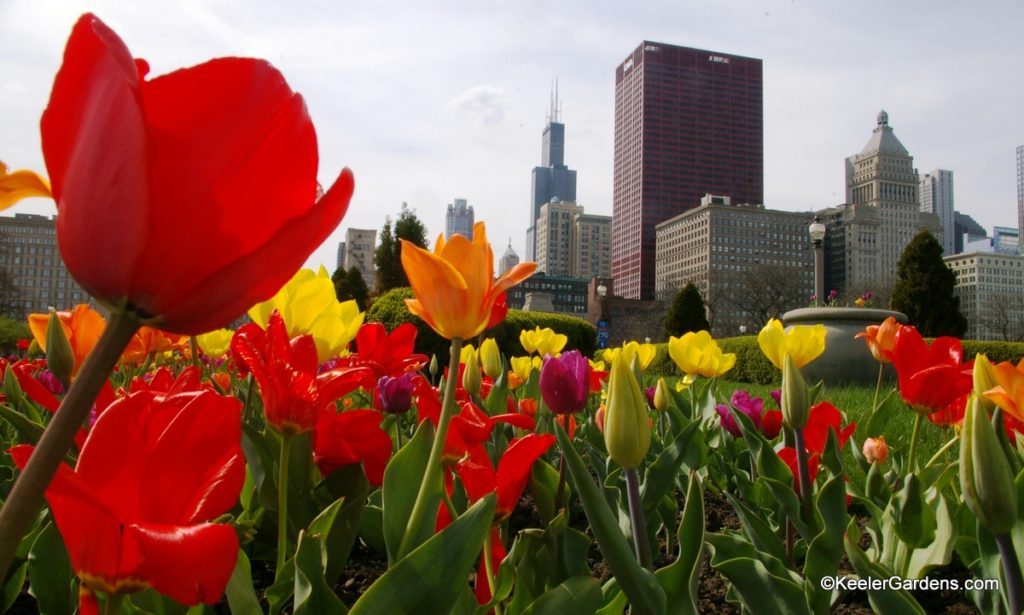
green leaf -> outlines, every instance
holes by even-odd
[[[898,414],[903,403],[896,389],[890,389],[879,405],[870,416],[866,423],[857,430],[865,439],[869,437],[877,438],[878,436],[883,434],[890,417]]]
[[[323,561],[321,540],[309,533],[300,530],[294,561],[294,615],[343,615],[348,612],[345,606],[335,594],[332,588],[325,579],[323,573]]]
[[[533,497],[541,518],[545,525],[549,523],[554,518],[558,511],[558,507],[555,501],[559,479],[559,472],[543,459],[539,457],[532,466],[529,483],[530,492]],[[566,488],[570,487],[567,482]]]
[[[680,469],[687,457],[687,453],[691,451],[696,447],[703,447],[703,432],[699,430],[700,423],[695,421],[685,427],[676,437],[673,442],[662,451],[654,461],[648,465],[644,473],[640,493],[645,515],[649,518],[653,516],[657,505],[664,496],[674,490],[676,477],[679,473]]]
[[[560,426],[556,426],[556,435],[564,455],[572,480],[602,552],[619,584],[628,597],[635,613],[656,615],[665,612],[665,595],[653,574],[640,566],[619,527],[616,519],[604,498],[598,485],[594,483],[586,466],[571,442]]]
[[[809,544],[803,567],[803,574],[808,583],[812,608],[816,612],[827,612],[831,601],[831,592],[821,589],[820,581],[823,577],[836,575],[843,552],[842,540],[849,517],[846,508],[845,478],[843,474],[830,476],[818,493],[815,501],[817,510],[822,520],[822,529]]]
[[[777,534],[775,529],[762,517],[763,513],[749,508],[729,493],[725,493],[738,517],[744,532],[755,548],[776,558],[783,561],[786,559],[786,549],[784,544]]]
[[[325,479],[323,485],[330,493],[338,498],[318,515],[309,525],[309,533],[319,535],[322,541],[325,562],[324,575],[328,583],[334,585],[346,564],[358,533],[360,518],[365,506],[369,485],[360,464],[352,464],[337,470]]]
[[[276,510],[278,497],[276,485],[273,479],[267,480],[268,475],[274,471],[275,463],[275,456],[263,433],[244,422],[242,423],[243,435],[241,444],[244,455],[260,498],[260,502],[264,509]]]
[[[713,552],[711,564],[729,580],[750,613],[798,615],[811,613],[804,591],[802,579],[774,557],[759,552],[749,543],[734,535],[710,533],[706,537]]]
[[[600,582],[590,576],[582,575],[573,577],[542,595],[524,611],[522,615],[562,615],[570,612],[576,615],[593,615],[602,604],[602,594]]]
[[[53,523],[48,523],[39,533],[34,542],[28,556],[28,573],[30,581],[29,591],[37,600],[40,614],[57,614],[72,613],[77,606],[77,590],[73,583],[75,577],[72,571],[69,558],[59,531]]]
[[[915,474],[908,474],[904,482],[903,488],[896,494],[892,511],[896,534],[902,542],[912,549],[924,546],[934,541],[936,524],[934,511],[925,501],[924,495],[920,480]]]
[[[489,494],[474,505],[444,530],[430,538],[405,557],[397,562],[369,588],[350,610],[353,615],[388,615],[419,614],[424,612],[425,605],[429,605],[430,612],[449,613],[458,601],[474,563],[481,552],[485,537],[490,529],[496,504],[495,495]]]
[[[359,527],[359,536],[366,545],[381,554],[386,554],[386,548],[383,535],[383,511],[379,506],[369,505],[365,508],[360,518]]]
[[[23,443],[36,444],[44,431],[44,427],[20,412],[3,404],[0,404],[0,417],[7,421],[18,433]],[[12,370],[8,370],[9,375]]]
[[[232,615],[262,615],[262,608],[256,595],[252,579],[250,562],[244,551],[239,549],[237,562],[226,587],[225,593]]]
[[[696,473],[691,473],[683,513],[677,532],[677,537],[680,548],[679,554],[674,562],[656,572],[657,578],[666,595],[667,615],[697,615],[698,611],[697,601],[701,559],[704,541],[704,515],[702,486]]]
[[[428,513],[424,515],[420,527],[407,527],[425,473],[434,437],[434,428],[428,420],[420,424],[412,439],[392,457],[385,470],[382,492],[383,512],[383,531],[390,567],[397,560],[399,549],[406,535],[410,535],[412,549],[421,544],[433,534],[436,522],[436,511],[442,496],[443,482],[441,473],[429,478],[427,509]]]
[[[876,613],[896,613],[909,615],[914,614],[924,615],[925,612],[917,601],[905,590],[881,589],[869,589],[867,591],[870,605]],[[893,577],[893,573],[881,566],[868,560],[862,550],[853,542],[848,534],[845,539],[845,550],[850,563],[859,577],[881,579]]]

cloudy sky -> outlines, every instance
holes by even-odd
[[[578,201],[591,213],[612,214],[614,69],[643,39],[761,58],[764,70],[765,203],[769,208],[806,211],[844,201],[844,157],[861,151],[882,108],[921,172],[939,168],[954,170],[956,207],[987,227],[1016,224],[1015,147],[1024,143],[1024,2],[976,0],[971,3],[774,0],[612,2],[607,0],[433,1],[350,2],[342,0],[216,0],[114,1],[0,0],[0,158],[15,168],[43,169],[38,126],[70,27],[82,12],[93,11],[118,33],[135,55],[149,60],[152,76],[228,54],[270,59],[305,98],[320,138],[320,181],[331,182],[343,165],[354,169],[357,187],[350,211],[337,231],[308,261],[333,268],[336,248],[347,227],[377,228],[406,201],[424,221],[432,237],[443,230],[445,206],[455,198],[468,198],[500,255],[508,241],[522,256],[529,208],[531,168],[540,163],[540,144],[553,80],[558,77],[566,132],[566,163],[578,171]],[[52,213],[52,203],[35,199],[5,212]]]

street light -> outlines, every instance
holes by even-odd
[[[814,272],[815,306],[821,306],[824,293],[824,256],[823,243],[826,233],[826,226],[820,220],[819,216],[815,215],[813,222],[809,225],[808,230],[813,246],[815,267]]]
[[[607,309],[607,295],[608,289],[601,280],[595,290],[598,295],[600,312],[597,324],[597,345],[599,349],[607,348],[610,336],[610,324]]]
[[[743,324],[739,325],[739,332],[741,336],[747,335],[746,334],[747,330],[747,326]]]

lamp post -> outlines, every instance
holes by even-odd
[[[599,281],[596,291],[598,296],[600,312],[597,324],[597,345],[599,349],[607,348],[610,335],[610,324],[607,309],[607,287],[603,282]]]
[[[812,242],[814,253],[814,277],[815,299],[815,306],[822,305],[824,290],[824,254],[823,243],[826,233],[826,227],[820,220],[819,216],[815,215],[813,222],[809,225],[808,229]]]
[[[741,336],[747,335],[746,334],[747,330],[747,326],[743,324],[739,325],[739,332]]]

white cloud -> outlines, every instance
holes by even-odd
[[[477,122],[483,127],[498,125],[505,118],[506,108],[508,104],[508,94],[500,88],[489,85],[482,85],[470,88],[448,102],[447,107],[448,111],[458,118]]]

